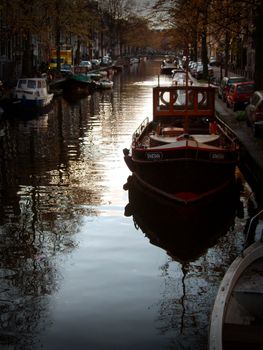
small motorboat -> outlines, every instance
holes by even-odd
[[[48,92],[47,82],[45,78],[40,78],[22,78],[18,80],[14,92],[13,96],[15,101],[16,101],[15,105],[19,108],[26,110],[31,110],[40,109],[48,106],[51,102],[53,98],[54,94]]]
[[[160,70],[161,74],[171,74],[173,70],[178,69],[178,65],[176,59],[173,57],[168,56],[162,61],[161,65],[161,69]]]
[[[22,78],[18,80],[16,86],[12,92],[7,96],[1,100],[1,106],[3,110],[5,115],[13,115],[22,116],[28,118],[34,117],[48,112],[52,105],[54,94],[48,92],[48,88],[46,78],[40,77],[42,78]]]
[[[112,80],[105,78],[103,78],[97,81],[96,82],[96,87],[99,89],[110,89],[112,88],[114,84]]]

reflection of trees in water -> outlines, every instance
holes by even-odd
[[[189,263],[185,265],[180,264],[171,260],[161,267],[162,275],[164,278],[164,289],[159,306],[159,316],[157,320],[159,325],[159,331],[171,338],[171,346],[177,349],[206,349],[206,343],[207,317],[209,306],[206,301],[211,297],[208,286],[204,278],[201,265],[203,258],[199,258],[199,263]]]
[[[7,343],[14,346],[19,346],[19,349],[30,349],[33,341],[33,335],[39,326],[39,320],[44,317],[47,318],[47,301],[46,296],[52,294],[57,287],[56,284],[58,282],[57,273],[51,259],[41,251],[39,244],[39,239],[35,232],[25,231],[20,230],[16,225],[8,225],[1,231],[1,246],[4,249],[0,249],[1,261],[0,265],[1,269],[0,306],[1,311],[0,322],[1,333],[0,340],[0,344],[3,345]]]
[[[31,190],[31,198],[20,202],[20,214],[18,222],[9,223],[2,227],[0,237],[0,279],[1,283],[0,292],[0,347],[9,344],[15,346],[19,345],[19,349],[28,349],[32,348],[35,336],[40,331],[42,326],[48,324],[48,296],[52,294],[58,289],[60,278],[56,265],[55,259],[61,254],[69,253],[75,248],[76,244],[72,235],[77,231],[78,219],[73,215],[57,215],[57,213],[53,213],[53,221],[51,220],[52,213],[50,213],[48,220],[44,221],[42,213],[38,208],[34,199],[33,191]]]
[[[157,326],[160,333],[170,339],[171,348],[180,349],[189,349],[202,350],[206,348],[210,311],[220,282],[226,269],[240,251],[244,240],[243,231],[244,224],[243,216],[236,216],[236,206],[240,198],[237,196],[236,187],[230,188],[219,196],[217,201],[211,201],[201,206],[199,210],[185,216],[186,220],[181,224],[178,206],[162,201],[158,196],[151,196],[149,191],[145,191],[143,187],[134,181],[134,177],[130,177],[124,187],[129,189],[129,202],[125,209],[125,216],[133,216],[135,227],[145,233],[151,243],[165,250],[169,256],[167,262],[160,267],[164,285],[160,301],[157,306],[158,310]],[[193,222],[199,224],[193,226]]]
[[[168,257],[167,262],[160,267],[161,275],[163,278],[163,291],[158,305],[158,318],[156,319],[160,333],[170,338],[170,347],[176,349],[189,349],[202,350],[207,348],[207,339],[210,314],[216,293],[220,282],[225,272],[230,264],[239,253],[243,243],[243,233],[242,228],[244,224],[239,223],[239,229],[241,225],[241,231],[232,231],[223,236],[215,246],[209,249],[207,253],[193,262],[179,263]]]

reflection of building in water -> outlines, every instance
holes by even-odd
[[[99,188],[92,186],[91,182],[92,176],[88,177],[90,185],[80,190],[76,187],[77,182],[84,183],[83,174],[96,173],[96,166],[86,170],[86,163],[80,161],[84,151],[80,139],[84,139],[89,117],[86,110],[85,102],[79,102],[78,106],[70,106],[63,98],[55,101],[53,108],[48,115],[44,115],[32,120],[18,120],[11,124],[8,120],[4,126],[4,135],[0,139],[0,194],[0,223],[17,221],[22,214],[21,207],[26,202],[29,210],[34,210],[39,216],[40,220],[49,219],[53,216],[69,214],[72,207],[72,202],[87,203],[88,198],[100,198]],[[31,216],[35,215],[32,211]]]
[[[94,214],[94,209],[90,207],[80,207],[83,203],[87,204],[93,200],[101,201],[101,186],[92,187],[92,182],[98,171],[96,165],[90,166],[90,171],[85,174],[87,164],[81,160],[83,151],[80,139],[84,139],[89,117],[85,108],[85,103],[79,102],[78,107],[68,105],[66,101],[60,99],[55,101],[54,108],[49,114],[30,120],[5,120],[3,127],[3,134],[0,138],[0,279],[0,348],[5,347],[21,348],[30,349],[35,347],[34,338],[43,325],[49,324],[48,316],[48,297],[56,291],[60,282],[60,277],[56,266],[55,257],[61,254],[69,254],[76,246],[75,235],[79,227],[79,215],[85,213]],[[92,172],[95,176],[89,176],[89,186],[85,186],[85,178]],[[84,186],[77,186],[80,182]]]
[[[48,302],[48,297],[57,290],[59,280],[58,272],[54,263],[51,252],[45,251],[45,245],[49,238],[56,238],[45,232],[41,233],[31,227],[30,232],[26,226],[23,230],[14,224],[9,226],[1,227],[0,252],[0,307],[1,311],[0,320],[0,348],[16,348],[33,349],[35,344],[34,334],[36,334],[41,330],[45,322],[49,325]],[[48,237],[44,237],[46,233]]]

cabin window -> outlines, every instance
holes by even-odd
[[[170,93],[166,91],[159,93],[158,106],[160,110],[169,110],[170,98]]]
[[[192,90],[188,91],[188,98],[186,101],[186,95],[185,90],[178,90],[178,92],[173,94],[173,98],[174,104],[173,102],[174,107],[174,111],[175,110],[185,109],[187,104],[187,108],[193,108],[194,104],[194,96]]]
[[[173,101],[174,110],[180,109],[184,109],[185,108],[186,100],[186,95],[184,90],[178,90],[178,92],[174,93],[173,96]]]
[[[198,109],[207,109],[208,107],[208,99],[207,92],[205,91],[201,92],[198,92]]]
[[[26,86],[27,80],[19,80],[18,87],[19,88],[25,88]]]
[[[33,89],[37,88],[36,87],[36,81],[34,80],[28,80],[28,82],[27,87]]]
[[[254,85],[252,84],[245,84],[247,85],[243,85],[237,86],[237,91],[240,93],[249,93],[253,92],[254,88]]]

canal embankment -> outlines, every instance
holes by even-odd
[[[232,131],[235,134],[240,146],[240,155],[239,168],[254,192],[259,206],[263,206],[263,135],[260,137],[254,137],[252,128],[247,125],[246,118],[238,119],[238,113],[233,112],[230,108],[227,108],[226,104],[221,100],[217,98],[216,101],[215,106],[217,117],[227,125]],[[219,82],[221,73],[219,67],[213,67],[215,80]],[[191,77],[196,84],[200,83],[195,78]],[[235,76],[236,74],[229,72],[228,76]]]
[[[247,181],[250,185],[256,196],[258,204],[262,207],[263,197],[263,159],[262,155],[263,151],[263,137],[255,137],[250,127],[247,125],[246,120],[238,120],[237,115],[225,106],[222,101],[216,101],[216,110],[218,118],[225,122],[229,126],[236,136],[240,145],[240,157],[239,166],[242,173],[245,177]]]

